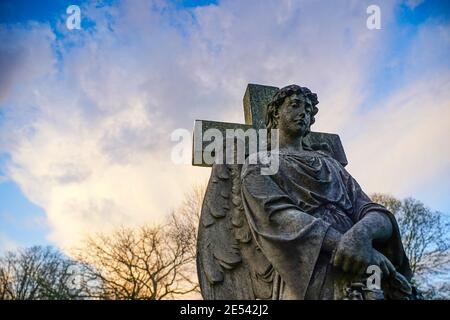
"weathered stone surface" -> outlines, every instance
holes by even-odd
[[[265,117],[266,107],[274,95],[279,90],[277,87],[253,84],[248,84],[243,100],[245,120],[245,124],[200,120],[196,120],[194,126],[194,138],[192,157],[192,165],[208,167],[212,165],[205,163],[203,155],[204,155],[205,146],[211,143],[202,139],[205,131],[212,128],[217,129],[222,132],[224,138],[226,129],[241,129],[245,131],[250,128],[261,129],[266,128]],[[310,132],[305,139],[308,143],[314,146],[316,150],[321,150],[327,152],[344,166],[348,164],[339,136],[335,134],[316,132]],[[245,145],[246,155],[248,157],[248,145]],[[225,147],[225,138],[223,144]]]
[[[223,139],[224,152],[225,152],[226,140],[226,130],[229,129],[235,130],[238,129],[247,130],[253,127],[250,125],[215,121],[195,120],[194,130],[192,160],[192,165],[197,166],[209,167],[213,164],[209,164],[204,161],[204,157],[205,147],[212,142],[208,141],[204,141],[203,137],[205,132],[210,129],[217,129],[222,133]],[[245,145],[245,154],[248,155],[248,145]]]
[[[247,88],[245,92],[243,100],[245,121],[246,125],[252,125],[253,127],[258,129],[266,127],[265,120],[266,107],[276,93],[280,89],[276,87],[253,84],[248,84]]]
[[[244,99],[247,125],[205,122],[205,128],[217,126],[221,130],[236,128],[261,127],[262,111],[267,112],[269,128],[280,129],[280,149],[271,152],[279,156],[280,166],[278,171],[272,175],[261,175],[264,164],[217,164],[213,166],[202,208],[198,237],[197,269],[203,298],[210,299],[407,299],[414,296],[410,283],[411,271],[404,251],[395,217],[384,207],[371,201],[356,181],[343,167],[347,162],[338,135],[323,133],[308,133],[317,111],[318,97],[308,89],[293,85],[280,89],[249,84]],[[369,265],[378,266],[384,272],[378,274],[381,285],[377,288],[369,287],[364,270]],[[200,144],[195,151],[202,152],[204,145]]]

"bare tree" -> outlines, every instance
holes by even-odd
[[[85,291],[83,285],[81,271],[77,263],[50,246],[47,247],[35,246],[30,248],[20,249],[14,252],[10,251],[0,258],[0,299],[3,300],[56,299],[75,299],[83,297]]]
[[[74,256],[85,266],[90,278],[98,279],[94,287],[91,281],[91,296],[102,299],[144,299],[148,300],[171,299],[183,296],[189,293],[198,292],[199,287],[195,270],[196,246],[197,230],[203,196],[205,188],[201,186],[194,186],[191,191],[186,194],[183,203],[170,214],[166,223],[158,226],[144,226],[140,228],[121,228],[109,233],[98,234],[87,239],[82,247],[75,249]]]
[[[197,285],[190,280],[187,265],[196,257],[191,254],[190,239],[182,235],[173,235],[167,226],[150,227],[146,226],[138,229],[126,228],[121,228],[109,234],[99,234],[87,239],[82,249],[77,251],[76,258],[85,265],[87,271],[92,278],[97,278],[97,292],[96,297],[103,299],[135,299],[158,300],[188,293],[196,289]]]
[[[395,198],[389,195],[381,194],[373,194],[372,200],[386,206],[397,218],[405,250],[410,262],[411,267],[418,286],[422,289],[423,293],[426,298],[437,297],[446,297],[450,298],[449,281],[448,277],[442,283],[442,277],[447,275],[450,270],[450,241],[448,232],[450,224],[443,214],[426,207],[422,202],[412,198],[408,198],[401,200]]]
[[[195,284],[195,289],[190,297],[193,299],[201,299],[200,288],[198,282],[197,271],[196,269],[197,241],[198,226],[200,221],[200,216],[203,199],[206,191],[206,183],[204,184],[200,184],[194,185],[190,191],[185,194],[184,200],[178,208],[171,213],[168,222],[170,233],[179,237],[184,238],[189,247],[189,253],[195,258],[186,264],[186,269],[190,271],[187,273],[190,283]]]
[[[169,217],[168,224],[172,233],[182,234],[188,237],[190,242],[190,246],[194,254],[195,254],[198,227],[203,199],[206,189],[206,185],[197,184],[193,186],[191,190],[185,194],[184,199],[180,206],[177,209],[173,210]]]

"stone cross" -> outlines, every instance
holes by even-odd
[[[227,129],[241,129],[245,131],[250,128],[261,129],[265,129],[265,117],[266,107],[279,88],[271,86],[252,84],[248,84],[243,100],[245,121],[245,124],[199,120],[195,121],[193,141],[192,165],[197,166],[211,166],[211,164],[205,163],[204,158],[205,146],[212,142],[208,141],[203,141],[202,137],[205,131],[212,128],[217,129],[222,132],[222,136],[225,137],[225,133]],[[320,132],[310,132],[305,138],[306,142],[317,150],[322,150],[329,153],[332,157],[339,161],[344,166],[348,164],[347,159],[339,137],[337,134],[324,133]],[[225,140],[223,144],[225,147]]]

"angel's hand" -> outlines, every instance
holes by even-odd
[[[353,233],[351,228],[347,233],[344,234],[338,244],[332,261],[334,266],[341,269],[345,272],[356,274],[363,274],[367,268],[374,260],[374,251],[372,247],[372,242],[370,238],[354,232]]]
[[[392,275],[395,275],[396,271],[396,270],[394,266],[390,261],[388,258],[378,251],[374,249],[373,250],[373,258],[371,264],[379,266],[384,276],[388,277]]]

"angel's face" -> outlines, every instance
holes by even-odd
[[[290,136],[302,136],[306,135],[309,131],[310,126],[311,122],[311,116],[312,108],[310,104],[306,103],[302,96],[297,94],[293,94],[285,99],[283,103],[280,107],[278,111],[277,120],[277,126],[281,133]]]

